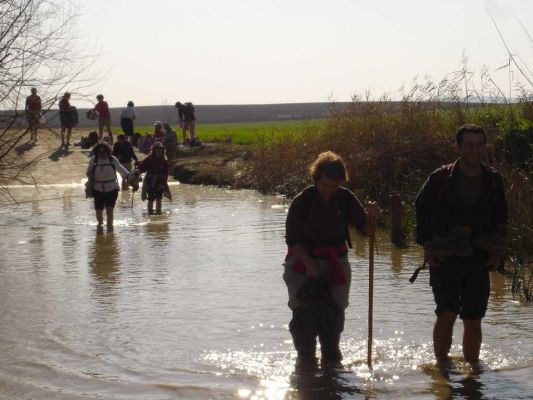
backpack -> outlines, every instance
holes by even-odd
[[[316,187],[313,185],[311,185],[302,191],[302,208],[303,222],[306,222],[309,217],[311,207],[312,203],[318,195]],[[349,230],[348,215],[349,200],[347,195],[342,189],[338,189],[342,191],[343,195],[341,203],[341,212],[344,218],[346,239],[349,248],[352,248],[352,243]]]
[[[93,184],[94,174],[98,165],[96,156],[94,156],[95,158],[93,168],[90,175],[89,176],[87,181],[85,184],[85,192],[86,198],[90,198],[94,197],[93,192]],[[117,179],[116,172],[116,168],[114,164],[112,158],[110,164],[112,167],[115,175],[115,179]],[[118,189],[120,192],[120,185],[117,185],[119,189]]]
[[[187,102],[185,103],[184,104],[184,105],[186,109],[186,111],[192,114],[195,110],[194,106],[191,102]]]

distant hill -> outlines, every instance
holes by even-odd
[[[194,105],[198,124],[219,123],[254,122],[268,121],[314,119],[323,117],[330,107],[342,107],[350,103],[289,103],[283,104],[221,105]],[[136,107],[137,118],[135,122],[137,126],[151,125],[156,119],[174,125],[178,122],[178,114],[176,108],[172,105],[164,106],[146,106]],[[50,127],[59,127],[58,110],[49,110],[45,115],[46,125]],[[79,109],[79,127],[84,128],[94,127],[97,123],[86,118],[85,113],[88,109]],[[120,115],[122,108],[111,108],[112,122],[113,126],[120,126]]]

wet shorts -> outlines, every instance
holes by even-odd
[[[94,202],[94,206],[95,210],[102,210],[105,208],[114,208],[118,197],[118,190],[107,192],[102,192],[93,190]]]
[[[430,268],[430,284],[432,288],[436,305],[436,314],[438,315],[445,311],[450,311],[459,315],[461,319],[480,319],[484,317],[486,312],[490,293],[490,282],[489,273],[484,261],[478,259],[468,258],[456,259],[454,260],[446,260],[438,267]]]

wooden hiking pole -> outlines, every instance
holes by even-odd
[[[369,222],[369,228],[370,232],[369,241],[369,289],[368,312],[368,331],[367,354],[367,364],[370,370],[372,367],[372,353],[373,331],[373,298],[374,264],[375,235],[376,226],[376,222],[375,218],[370,218],[368,222]]]

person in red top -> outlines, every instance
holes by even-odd
[[[29,129],[31,129],[31,141],[37,141],[37,131],[39,127],[42,107],[41,101],[41,97],[37,95],[37,88],[31,88],[31,95],[26,98],[25,109]]]
[[[168,179],[169,164],[165,157],[165,152],[164,145],[160,142],[154,142],[150,155],[140,162],[138,173],[146,172],[143,182],[141,196],[143,201],[148,199],[148,212],[151,216],[153,213],[153,202],[156,201],[156,213],[157,215],[161,214],[161,206],[163,194],[171,201],[171,196],[167,181]]]
[[[99,141],[103,139],[103,130],[105,126],[109,136],[111,145],[113,142],[113,138],[111,128],[111,116],[109,107],[108,103],[104,99],[104,95],[100,94],[96,96],[98,102],[97,103],[92,110],[97,112],[98,116]]]

